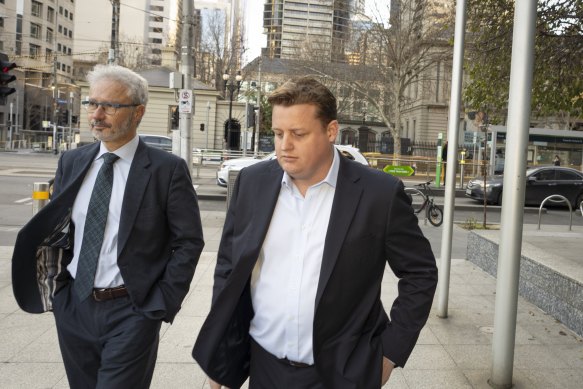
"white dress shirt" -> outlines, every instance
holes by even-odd
[[[132,140],[114,152],[119,158],[113,165],[114,177],[107,221],[105,228],[103,243],[98,261],[95,279],[95,288],[110,288],[124,284],[117,262],[118,233],[123,199],[129,170],[139,143],[139,138],[137,134]],[[83,239],[83,233],[90,199],[97,176],[99,170],[103,164],[102,154],[109,152],[101,142],[99,151],[87,173],[75,200],[72,211],[72,220],[75,227],[74,238],[74,256],[67,268],[71,275],[75,278]]]
[[[283,176],[282,185],[268,231],[251,278],[251,296],[255,314],[251,322],[250,334],[258,344],[278,358],[287,358],[293,361],[313,364],[313,325],[316,295],[320,273],[325,240],[327,232],[337,179],[339,166],[338,153],[334,151],[333,163],[325,179],[309,188],[304,198],[287,173]]]

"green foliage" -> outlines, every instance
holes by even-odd
[[[583,71],[583,0],[541,0],[538,5],[535,44],[535,60],[531,108],[533,115],[541,117],[562,114],[581,117],[583,110],[583,83],[581,75]],[[491,123],[498,123],[503,121],[507,113],[514,11],[514,0],[468,0],[468,47],[465,66],[469,81],[464,91],[466,106],[476,109],[486,109],[489,113]]]

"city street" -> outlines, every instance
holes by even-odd
[[[58,161],[58,156],[52,154],[27,152],[20,153],[6,152],[0,152],[0,245],[12,245],[18,231],[30,218],[32,213],[32,201],[31,196],[34,182],[46,182],[54,176]],[[196,189],[200,196],[199,203],[201,210],[214,211],[224,211],[226,207],[226,189],[217,186],[215,182],[216,165],[202,166],[198,172],[198,178],[196,167],[193,171],[193,180]],[[479,202],[465,198],[456,198],[454,203],[458,206],[454,213],[454,222],[459,223],[470,222],[481,223],[483,219],[483,208]],[[561,207],[555,207],[546,211],[542,216],[542,225],[569,225],[569,214],[567,208]],[[501,214],[499,207],[489,207],[486,215],[488,223],[499,223]],[[538,224],[538,213],[532,210],[524,213],[524,224]],[[576,211],[573,215],[573,226],[583,226],[583,217]],[[443,204],[443,198],[436,197],[437,204]],[[406,184],[408,185],[415,181],[407,179]],[[419,218],[424,219],[421,213]],[[209,194],[213,196],[204,196]]]

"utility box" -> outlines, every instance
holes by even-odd
[[[183,89],[183,77],[182,73],[178,72],[173,72],[169,73],[169,88],[174,89]]]

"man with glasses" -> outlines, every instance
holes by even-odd
[[[161,323],[173,321],[189,288],[204,243],[198,205],[187,165],[182,159],[163,151],[146,146],[137,136],[137,128],[145,112],[148,96],[148,81],[128,69],[113,65],[99,65],[87,76],[90,86],[89,97],[83,104],[87,111],[91,132],[99,142],[64,153],[59,162],[54,184],[53,199],[18,234],[13,257],[13,282],[15,299],[23,310],[35,314],[53,309],[62,356],[71,388],[147,388],[150,384],[157,355]]]

